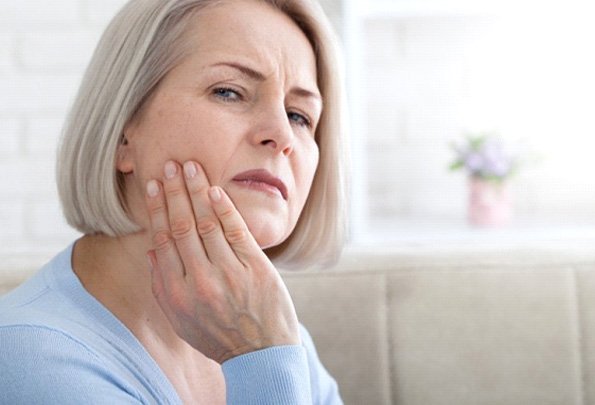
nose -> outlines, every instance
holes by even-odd
[[[253,144],[267,147],[276,154],[281,153],[286,156],[292,153],[294,146],[294,133],[289,121],[287,113],[284,105],[276,105],[262,109],[257,120],[258,124],[253,129]]]

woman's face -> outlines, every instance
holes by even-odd
[[[315,56],[307,38],[289,18],[265,4],[250,0],[234,0],[204,10],[195,17],[193,27],[185,36],[191,47],[190,55],[167,74],[139,113],[124,129],[128,143],[119,148],[118,169],[125,174],[127,203],[134,219],[143,227],[148,228],[148,217],[144,203],[144,192],[147,180],[163,178],[163,168],[166,160],[180,161],[195,160],[202,165],[212,185],[219,185],[228,193],[261,247],[265,248],[277,245],[287,238],[293,229],[307,198],[319,158],[318,148],[314,138],[322,107],[317,81]],[[254,169],[283,181],[286,192],[250,180]]]

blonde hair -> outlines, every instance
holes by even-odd
[[[123,128],[149,97],[160,81],[186,54],[181,42],[193,15],[208,6],[222,2],[222,0],[130,0],[111,22],[100,41],[85,74],[77,96],[66,122],[58,154],[57,175],[58,189],[64,214],[69,224],[81,232],[87,234],[102,233],[111,236],[120,236],[140,231],[140,227],[127,215],[122,176],[116,169],[116,150],[122,139]],[[313,0],[258,0],[270,5],[288,16],[300,27],[311,43],[317,60],[318,85],[324,101],[324,109],[317,129],[316,138],[320,152],[320,160],[310,193],[295,229],[283,243],[265,251],[275,264],[285,268],[293,268],[332,263],[337,259],[344,241],[346,191],[344,186],[343,169],[345,149],[343,115],[344,102],[342,92],[341,70],[337,58],[337,42],[327,19],[319,5]]]

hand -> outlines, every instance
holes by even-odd
[[[153,180],[147,184],[146,201],[150,218],[153,249],[148,253],[152,268],[152,288],[156,299],[178,335],[206,356],[220,363],[239,355],[271,346],[299,344],[298,321],[291,298],[279,274],[250,233],[243,219],[221,187],[211,187],[202,168],[196,162],[185,162],[183,170],[176,162],[167,162],[164,183]]]

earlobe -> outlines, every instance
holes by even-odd
[[[134,170],[134,166],[131,154],[131,147],[127,138],[125,134],[124,134],[118,146],[116,156],[116,167],[118,171],[124,174],[132,173]]]

